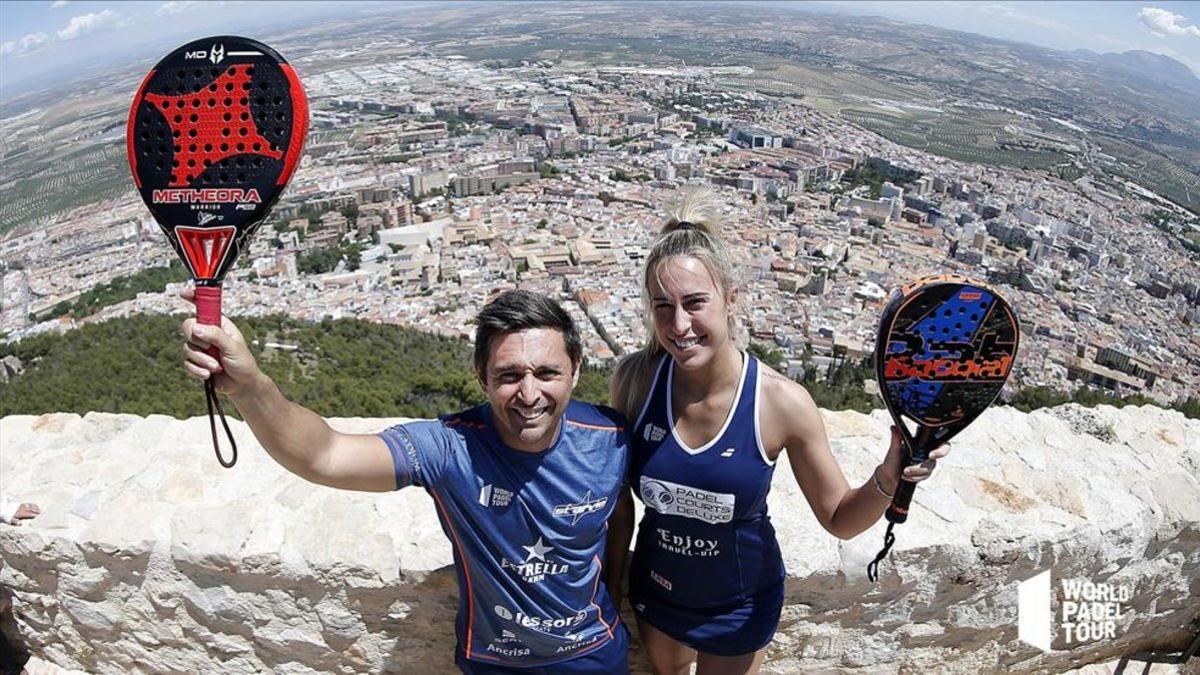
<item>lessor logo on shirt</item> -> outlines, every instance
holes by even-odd
[[[675,515],[700,520],[709,524],[731,522],[735,505],[735,495],[726,493],[716,493],[670,482],[642,476],[640,480],[640,494],[647,507],[665,515]]]
[[[555,617],[549,617],[529,616],[519,609],[515,612],[509,608],[502,605],[496,605],[493,610],[500,618],[506,621],[511,621],[522,627],[545,633],[553,634],[556,629],[569,629],[580,625],[584,623],[588,615],[586,610],[580,610],[574,615]]]

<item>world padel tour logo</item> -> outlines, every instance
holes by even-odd
[[[1059,608],[1059,630],[1055,631],[1053,625],[1054,615],[1051,592],[1052,581],[1050,569],[1020,583],[1018,587],[1018,639],[1045,652],[1051,651],[1051,643],[1060,635],[1067,647],[1116,637],[1119,622],[1133,613],[1126,606],[1132,594],[1129,586],[1075,579],[1060,579]]]
[[[666,429],[657,426],[652,423],[648,423],[644,429],[643,436],[646,441],[656,443],[662,440],[666,434]]]

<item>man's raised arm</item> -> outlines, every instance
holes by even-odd
[[[222,327],[198,324],[192,317],[183,322],[185,368],[190,376],[203,381],[212,376],[217,391],[229,397],[268,454],[286,469],[311,482],[343,489],[366,491],[389,491],[397,488],[394,463],[387,445],[379,436],[341,433],[332,429],[321,416],[304,407],[288,401],[272,380],[260,370],[240,331],[228,318],[222,317]],[[206,353],[210,346],[217,346],[221,356],[220,363]],[[180,296],[191,302],[194,298],[194,291],[188,288]]]

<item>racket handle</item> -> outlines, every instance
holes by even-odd
[[[195,300],[198,323],[213,326],[221,326],[221,286],[196,286],[195,291]],[[215,345],[211,345],[206,353],[219,361],[219,350]]]
[[[892,502],[885,513],[886,519],[891,523],[904,523],[907,519],[909,507],[915,491],[917,483],[901,479],[899,482],[895,491]]]

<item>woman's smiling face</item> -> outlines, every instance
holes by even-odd
[[[675,360],[680,367],[687,369],[697,368],[709,363],[730,339],[731,298],[715,281],[709,270],[701,260],[690,256],[673,256],[662,261],[649,276],[647,286],[653,319],[653,326],[657,341]]]

